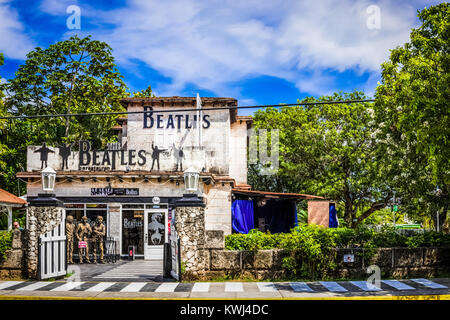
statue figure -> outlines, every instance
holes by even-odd
[[[103,247],[104,236],[106,235],[106,231],[105,227],[103,223],[103,217],[101,216],[97,216],[96,222],[92,229],[92,230],[94,245],[93,249],[94,263],[97,263],[97,246],[98,246],[100,253],[100,263],[104,263],[104,245]]]
[[[74,219],[72,215],[68,215],[66,219],[65,231],[66,235],[67,247],[67,259],[69,264],[73,264],[73,248],[74,236],[75,226],[73,223],[73,219]]]
[[[82,241],[86,241],[86,248],[79,248],[79,255],[80,263],[83,263],[83,254],[87,263],[90,263],[89,254],[89,249],[88,242],[89,236],[92,232],[92,230],[90,226],[87,222],[88,218],[85,216],[82,217],[82,222],[78,224],[77,228],[76,229],[76,235],[78,242]]]

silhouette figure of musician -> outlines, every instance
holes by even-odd
[[[151,171],[152,171],[154,167],[155,161],[157,162],[157,167],[158,171],[160,170],[160,166],[159,161],[160,153],[161,153],[167,149],[159,149],[158,146],[154,146],[154,144],[152,141],[152,148],[153,152],[152,153],[152,164]]]
[[[55,152],[48,148],[47,147],[45,142],[44,142],[41,148],[38,149],[33,152],[36,153],[40,152],[41,168],[42,169],[44,168],[44,164],[45,162],[45,167],[47,167],[48,154],[50,153],[54,153]]]
[[[184,154],[183,149],[180,145],[180,148],[179,149],[175,147],[175,143],[174,145],[173,143],[174,155],[176,162],[176,167],[175,171],[178,171],[179,166],[180,167],[180,171],[183,171],[182,163],[183,157],[184,159]]]
[[[61,168],[63,171],[65,166],[67,170],[68,168],[68,157],[69,157],[71,153],[71,149],[70,145],[66,144],[63,144],[63,145],[59,147],[59,155],[61,156],[62,160],[62,168]]]

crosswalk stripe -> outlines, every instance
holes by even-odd
[[[209,291],[210,283],[195,283],[191,290],[191,292],[207,292]]]
[[[239,282],[230,282],[225,284],[225,292],[243,292],[243,284]]]
[[[404,283],[397,280],[382,280],[382,282],[392,287],[393,287],[398,290],[415,290],[415,288],[408,285]]]
[[[269,282],[264,283],[264,282],[260,283],[257,283],[257,285],[260,291],[263,292],[276,292],[278,291],[273,283]]]
[[[4,282],[1,282],[0,285],[0,289],[5,289],[12,286],[22,283],[24,281],[8,281]]]
[[[38,282],[31,284],[27,286],[17,289],[17,291],[32,291],[37,290],[41,288],[50,284],[50,282]]]
[[[356,286],[365,291],[378,291],[382,290],[378,287],[366,281],[351,281],[349,282]]]
[[[306,283],[302,282],[290,282],[289,284],[295,292],[305,292],[303,291],[311,292],[313,291]]]
[[[73,281],[75,282],[68,282],[62,285],[52,289],[49,291],[68,291],[70,290],[78,287],[85,282],[77,282]]]
[[[144,282],[133,282],[131,283],[121,290],[119,291],[122,292],[138,292],[147,284]]]
[[[348,290],[337,283],[336,282],[328,281],[320,281],[320,284],[324,286],[324,287],[330,291],[335,292],[347,292]]]
[[[418,279],[410,279],[413,281],[417,283],[421,284],[430,288],[437,289],[443,289],[448,288],[448,287],[431,281],[426,279],[420,278]]]
[[[163,283],[154,291],[157,292],[174,292],[175,288],[179,285],[178,284],[177,282],[170,282],[168,283]]]
[[[90,292],[102,292],[108,288],[115,284],[115,282],[103,282],[96,285],[85,290],[85,291]]]

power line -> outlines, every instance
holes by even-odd
[[[270,105],[239,106],[216,107],[210,108],[203,108],[199,109],[195,108],[185,109],[153,110],[108,112],[85,113],[52,114],[34,115],[6,116],[0,117],[0,119],[9,120],[21,119],[42,118],[69,117],[87,116],[116,115],[150,113],[159,113],[197,111],[206,111],[240,109],[247,109],[270,108],[270,107],[275,108],[295,106],[321,105],[330,104],[338,104],[361,103],[374,102],[374,99],[367,99],[363,100],[352,100],[332,101],[310,102],[299,103]],[[147,106],[149,107],[151,106],[143,104],[143,107]]]

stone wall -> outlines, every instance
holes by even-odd
[[[0,267],[0,279],[13,279],[24,278],[25,275],[23,271],[24,271],[25,256],[24,255],[22,246],[23,240],[23,234],[19,229],[14,229],[12,236],[12,245],[11,249],[6,252],[6,259],[1,258]]]
[[[183,280],[207,280],[226,276],[237,277],[244,277],[258,279],[281,279],[286,278],[287,272],[282,265],[283,257],[288,256],[284,250],[278,249],[251,251],[225,250],[224,230],[205,230],[205,209],[201,207],[177,207],[175,211],[175,228],[180,240],[181,252],[181,261],[184,266],[184,271],[182,276]],[[450,272],[450,247],[445,248],[378,248],[373,252],[369,252],[363,248],[347,249],[336,249],[336,269],[328,275],[335,278],[363,278],[369,276],[366,272],[368,266],[377,265],[380,269],[382,277],[431,277]],[[354,262],[344,262],[344,254],[354,254]]]
[[[337,269],[329,275],[335,278],[363,278],[369,276],[366,272],[368,266],[373,265],[380,267],[382,278],[392,277],[396,278],[415,277],[433,277],[450,273],[450,248],[379,248],[371,259],[364,259],[363,249],[336,249]],[[195,274],[188,272],[183,275],[183,279],[190,280],[198,279],[207,280],[227,276],[244,278],[265,279],[282,279],[287,277],[287,272],[282,266],[282,259],[287,255],[284,250],[278,249],[251,251],[225,250],[206,246],[203,255],[208,263],[203,270],[197,269]],[[355,261],[351,263],[344,263],[343,255],[353,253],[355,257]]]
[[[25,238],[26,248],[26,271],[29,278],[37,279],[38,255],[38,241],[40,236],[54,229],[63,220],[64,209],[60,207],[41,207],[27,206],[27,226]]]

